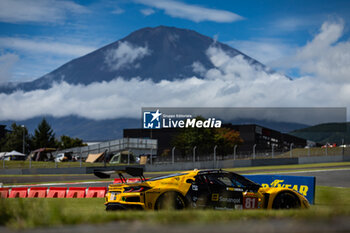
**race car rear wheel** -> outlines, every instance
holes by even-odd
[[[299,208],[301,207],[300,202],[296,195],[292,193],[288,192],[284,192],[277,195],[273,202],[272,208],[275,209],[292,209]]]
[[[186,204],[185,198],[179,193],[177,192],[166,192],[159,197],[155,205],[155,209],[158,210],[178,210],[185,209],[187,205]]]

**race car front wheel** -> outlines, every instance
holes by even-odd
[[[180,193],[174,192],[166,192],[159,197],[156,203],[155,208],[157,210],[178,210],[185,209],[186,207],[186,203],[185,199]]]
[[[277,195],[273,202],[272,208],[275,209],[287,209],[300,208],[300,202],[296,195],[292,193],[288,192],[284,192]]]

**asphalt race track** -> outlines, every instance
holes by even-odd
[[[304,176],[315,176],[316,178],[316,185],[324,186],[337,187],[350,187],[350,169],[333,169],[335,170],[330,169],[328,170],[311,171],[305,172],[301,172],[283,173],[283,175]]]

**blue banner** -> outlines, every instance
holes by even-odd
[[[315,177],[305,176],[296,176],[276,175],[245,175],[247,178],[263,186],[264,187],[276,187],[289,188],[294,190],[306,197],[310,204],[314,204],[315,196],[315,191],[316,179]]]

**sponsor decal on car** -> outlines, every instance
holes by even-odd
[[[276,175],[245,175],[247,178],[255,182],[260,184],[262,187],[266,188],[270,187],[281,188],[288,188],[294,190],[304,196],[308,200],[310,204],[314,204],[316,179],[315,177],[301,176],[296,176]]]

